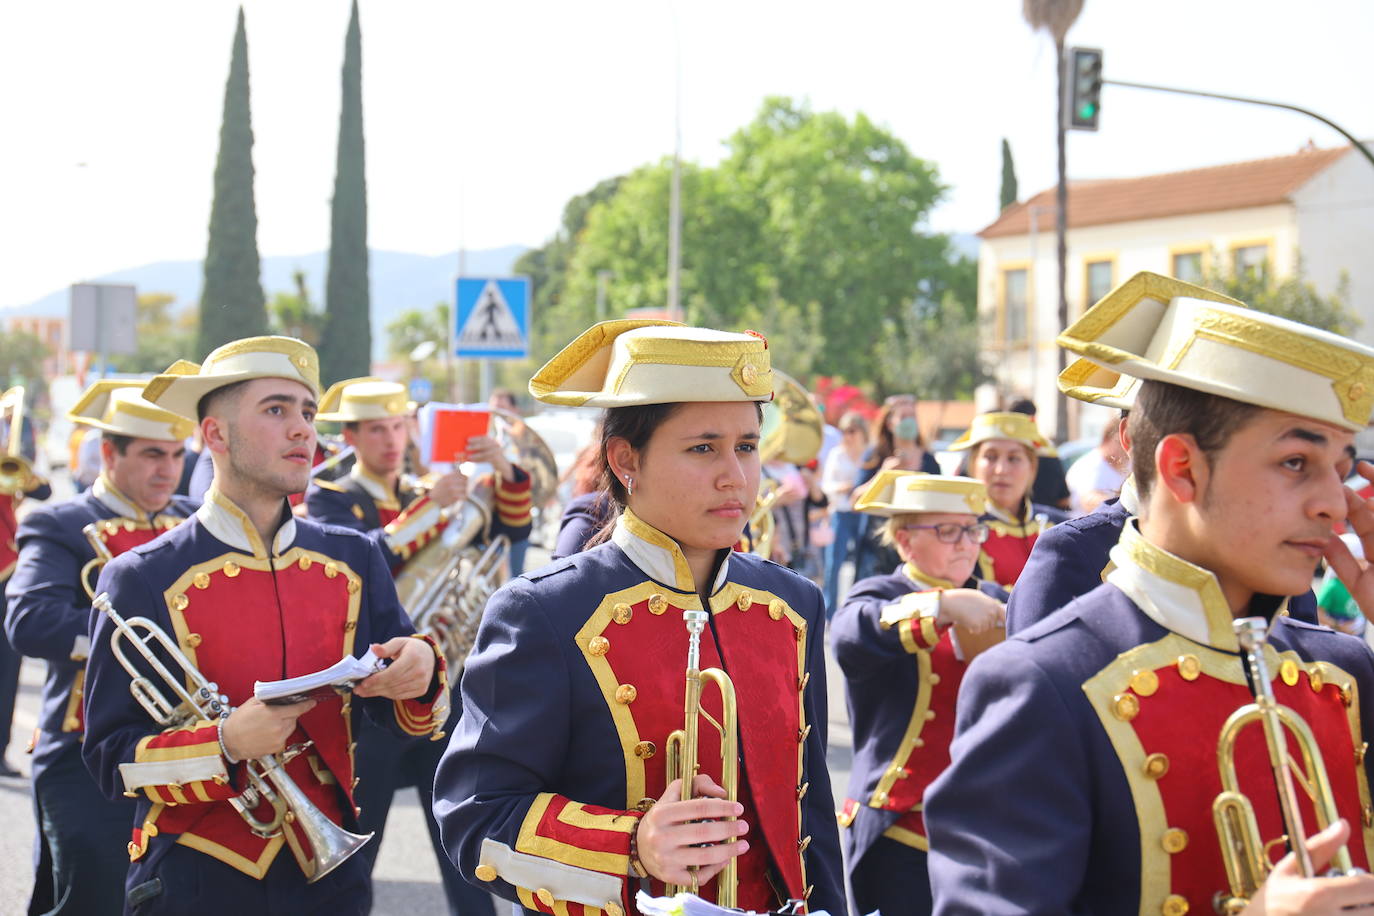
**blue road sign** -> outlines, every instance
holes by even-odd
[[[408,388],[409,396],[410,400],[420,404],[427,404],[433,397],[433,387],[431,382],[427,378],[417,377],[410,380]]]
[[[531,286],[528,277],[508,278],[459,278],[457,282],[454,339],[456,357],[503,359],[526,358],[529,351]]]

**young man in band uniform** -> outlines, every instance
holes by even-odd
[[[163,629],[195,668],[228,697],[229,715],[216,720],[206,711],[185,726],[161,729],[129,694],[130,676],[111,652],[112,619],[93,612],[83,757],[107,796],[136,795],[126,905],[132,913],[245,913],[367,913],[371,888],[363,862],[353,855],[311,884],[306,877],[323,871],[317,850],[301,828],[309,823],[357,830],[352,741],[362,713],[405,734],[425,737],[440,729],[448,707],[445,667],[431,640],[414,638],[380,550],[357,533],[293,517],[286,496],[305,490],[315,444],[314,418],[319,390],[317,356],[307,344],[290,338],[260,337],[231,342],[212,352],[201,367],[184,364],[148,383],[145,396],[162,407],[196,414],[215,469],[214,483],[193,518],[154,543],[128,552],[107,565],[98,585],[122,616],[145,616]],[[257,834],[230,801],[243,799],[248,765],[289,748],[282,765],[308,801],[272,835]],[[288,705],[265,705],[253,697],[253,682],[299,676],[370,650],[391,665],[357,685],[351,695],[332,694]],[[139,671],[163,689],[163,682],[128,648]],[[274,813],[264,801],[251,811],[261,821]]]
[[[1342,485],[1353,459],[1352,435],[1366,426],[1374,401],[1374,351],[1335,335],[1193,295],[1191,286],[1142,273],[1108,296],[1059,337],[1062,345],[1091,359],[1081,384],[1112,391],[1122,373],[1143,379],[1131,418],[1132,455],[1142,514],[1125,524],[1106,583],[974,660],[962,686],[951,764],[924,796],[935,913],[1114,912],[1183,913],[1327,913],[1374,904],[1374,876],[1301,878],[1291,853],[1251,887],[1228,876],[1212,806],[1223,787],[1218,761],[1226,719],[1256,699],[1233,625],[1238,617],[1268,620],[1268,657],[1275,700],[1295,711],[1314,732],[1331,782],[1336,820],[1320,833],[1305,794],[1298,792],[1315,874],[1322,874],[1341,843],[1357,867],[1369,869],[1374,836],[1368,829],[1370,763],[1362,749],[1374,723],[1374,657],[1361,641],[1278,613],[1282,596],[1304,591],[1323,553],[1341,568],[1353,564],[1332,529],[1350,516],[1359,532],[1374,541],[1374,514]],[[1234,741],[1235,771],[1240,790],[1254,805],[1261,847],[1284,833],[1275,780],[1258,722]]]

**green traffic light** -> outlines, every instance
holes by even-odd
[[[1081,120],[1089,120],[1094,117],[1098,109],[1096,105],[1089,103],[1084,103],[1079,109],[1078,115]]]

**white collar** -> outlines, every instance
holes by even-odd
[[[696,587],[689,564],[676,541],[639,518],[626,507],[617,520],[611,538],[640,570],[653,579],[687,593],[695,593]],[[728,555],[721,563],[711,588],[711,595],[719,590],[727,579],[730,560]]]
[[[229,546],[259,558],[267,558],[267,552],[251,519],[236,505],[212,485],[201,506],[196,512],[196,516],[212,536]],[[287,517],[276,533],[273,544],[273,556],[279,556],[292,545],[296,532],[294,516],[287,511]]]
[[[107,508],[120,517],[141,520],[150,518],[156,513],[146,513],[113,485],[103,470],[92,486],[91,491],[94,498]]]
[[[1139,493],[1133,475],[1128,475],[1123,482],[1119,496],[1119,503],[1130,516],[1138,516],[1140,507]]]
[[[1233,627],[1233,615],[1213,572],[1187,561],[1147,541],[1139,531],[1136,518],[1127,519],[1117,544],[1109,554],[1115,567],[1107,576],[1107,581],[1121,590],[1149,617],[1167,629],[1199,643],[1229,652],[1239,651]]]
[[[383,481],[366,470],[359,461],[354,463],[348,475],[361,486],[376,503],[389,505],[397,503],[397,495]]]

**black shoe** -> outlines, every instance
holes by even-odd
[[[9,765],[7,761],[0,759],[0,777],[19,778],[23,776],[21,772]]]

